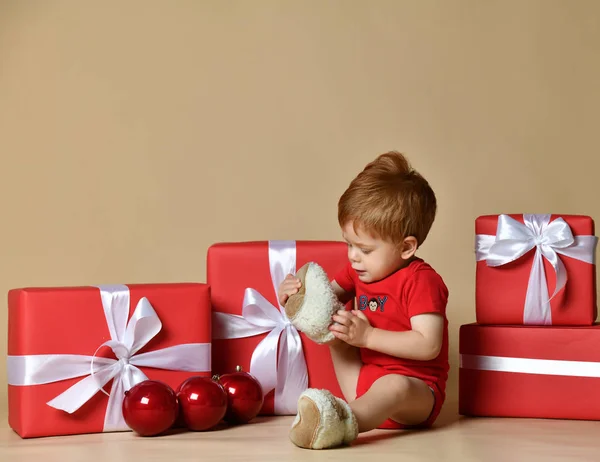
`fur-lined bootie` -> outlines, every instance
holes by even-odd
[[[285,313],[294,327],[315,342],[320,344],[332,341],[335,337],[329,328],[332,322],[332,316],[339,310],[344,308],[335,295],[327,274],[321,266],[314,262],[309,262],[300,268],[296,274],[302,283],[298,292],[290,296],[285,304]]]
[[[358,425],[355,417],[349,405],[343,400],[335,397],[328,390],[308,389],[300,397],[298,403],[298,413],[289,434],[291,441],[298,447],[309,449],[325,449],[351,443],[358,435]]]

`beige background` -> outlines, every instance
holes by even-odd
[[[206,247],[217,241],[284,239],[340,239],[336,218],[336,200],[353,176],[377,154],[390,149],[402,150],[430,181],[439,197],[439,217],[421,253],[444,277],[451,290],[451,405],[455,395],[459,324],[474,321],[474,218],[480,214],[534,212],[600,214],[598,198],[600,77],[600,1],[450,1],[139,1],[96,2],[60,1],[0,1],[0,122],[1,184],[0,292],[24,286],[205,280]],[[5,361],[0,362],[0,408],[5,406]],[[0,328],[0,356],[6,356],[6,328]],[[0,306],[0,326],[6,326],[6,300]]]

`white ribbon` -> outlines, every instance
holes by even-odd
[[[162,324],[147,298],[141,298],[129,322],[130,294],[128,287],[123,285],[99,287],[105,316],[111,339],[99,346],[92,356],[85,355],[60,354],[8,356],[7,361],[8,384],[16,386],[40,385],[78,377],[87,376],[47,403],[51,407],[73,414],[100,390],[109,396],[103,432],[129,430],[122,416],[122,404],[125,392],[138,383],[147,380],[147,376],[136,366],[173,370],[196,372],[211,371],[211,358],[210,343],[181,344],[158,350],[137,354],[162,328]],[[96,357],[96,353],[103,347],[110,347],[118,359]],[[110,394],[102,388],[114,378]]]
[[[275,414],[284,415],[292,415],[297,413],[297,402],[301,393],[308,387],[308,373],[300,336],[297,330],[290,322],[285,313],[284,307],[277,302],[278,308],[271,304],[263,295],[252,287],[245,290],[241,316],[217,312],[213,312],[213,339],[228,339],[250,337],[268,332],[267,336],[259,343],[252,354],[249,372],[259,380],[265,395],[275,388],[274,403]],[[271,278],[276,300],[279,286],[287,274],[296,274],[296,241],[269,241],[269,262]]]
[[[465,369],[483,370],[488,371],[547,375],[564,376],[591,377],[600,378],[600,362],[584,361],[555,360],[494,356],[480,355],[460,354],[460,368]]]
[[[499,215],[496,235],[476,235],[476,255],[477,261],[485,260],[488,266],[497,267],[516,260],[534,248],[536,249],[525,296],[523,319],[524,324],[552,325],[550,300],[565,287],[567,280],[567,273],[559,254],[591,264],[595,264],[595,252],[597,244],[597,237],[589,235],[573,236],[569,225],[560,217],[550,222],[551,215],[541,215],[523,214],[524,224],[506,215]],[[550,262],[556,274],[556,285],[553,295],[549,297],[543,258]]]

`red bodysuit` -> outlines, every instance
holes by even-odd
[[[444,317],[443,341],[439,355],[431,361],[421,361],[399,358],[364,348],[360,349],[361,358],[364,364],[360,373],[357,386],[357,398],[365,393],[377,379],[388,374],[399,374],[423,380],[431,389],[435,397],[435,405],[429,418],[419,426],[430,426],[436,420],[445,398],[445,391],[449,368],[448,353],[448,323],[446,315],[446,309],[448,297],[448,289],[440,276],[431,266],[419,258],[415,258],[408,266],[399,270],[382,280],[371,283],[362,283],[349,263],[334,278],[341,288],[356,295],[357,308],[364,313],[373,327],[393,331],[406,331],[411,330],[410,320],[412,316],[428,313],[438,313]],[[406,426],[389,419],[378,428],[407,428]]]

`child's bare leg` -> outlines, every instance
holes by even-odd
[[[434,397],[429,387],[422,381],[418,379],[395,374],[391,374],[380,378],[374,382],[370,389],[363,395],[354,401],[349,403],[357,419],[360,432],[365,432],[376,428],[389,418],[406,425],[413,425],[420,424],[428,418],[434,405]]]
[[[340,340],[334,340],[329,346],[337,379],[343,394],[347,402],[353,401],[356,397],[356,391],[359,374],[362,366],[362,362],[360,358],[360,354],[358,349]]]

